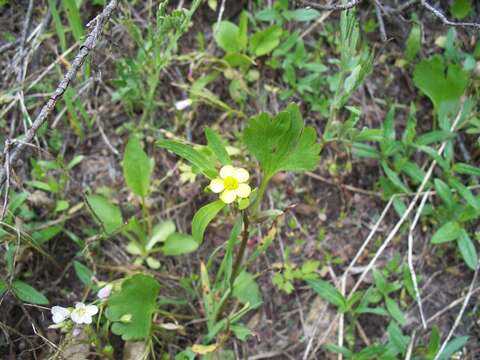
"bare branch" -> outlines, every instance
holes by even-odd
[[[352,0],[344,4],[328,5],[323,5],[309,1],[305,0],[301,0],[302,3],[317,9],[324,10],[347,10],[352,8],[359,4],[362,0]]]
[[[118,0],[111,0],[107,6],[103,10],[91,23],[93,27],[72,63],[70,68],[67,72],[50,98],[42,108],[40,112],[35,119],[31,127],[29,128],[21,142],[16,143],[16,145],[11,151],[8,162],[6,161],[2,169],[0,169],[0,188],[5,184],[7,168],[14,164],[21,154],[24,148],[26,143],[30,143],[34,138],[39,128],[46,122],[48,117],[53,110],[57,101],[61,98],[83,64],[86,58],[95,46],[102,31],[104,26],[110,18],[113,11],[117,8]]]
[[[476,27],[474,28],[480,29],[480,23],[460,22],[454,22],[449,20],[442,12],[431,5],[425,0],[421,1],[422,6],[429,10],[446,25],[458,27]]]

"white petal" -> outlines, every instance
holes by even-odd
[[[82,324],[83,322],[83,317],[74,310],[71,314],[70,316],[71,316],[72,321],[78,324]]]
[[[92,322],[92,317],[87,315],[84,315],[82,318],[83,323],[86,324],[91,324]]]
[[[239,197],[244,198],[246,198],[250,195],[251,191],[251,187],[247,184],[242,183],[242,184],[238,185],[240,186],[235,190],[235,194]]]
[[[98,307],[94,305],[87,305],[86,308],[86,313],[90,316],[96,315],[98,312]]]
[[[237,196],[234,190],[226,190],[221,193],[220,198],[224,203],[229,204],[235,201],[235,200]]]
[[[52,321],[56,324],[60,323],[64,321],[69,317],[70,313],[70,311],[66,308],[58,306],[53,306],[51,309],[52,317]]]
[[[75,305],[75,309],[78,309],[85,308],[85,304],[81,302],[77,302]]]
[[[180,111],[185,109],[189,107],[192,103],[192,100],[190,99],[184,99],[186,100],[177,101],[175,104],[175,108]]]
[[[244,183],[248,181],[249,177],[249,175],[248,171],[242,168],[236,168],[235,171],[234,177],[236,178],[239,183]]]
[[[222,179],[218,178],[214,179],[213,179],[210,184],[210,189],[215,193],[219,193],[223,191],[224,189],[224,183]]]
[[[229,165],[224,165],[220,170],[220,176],[223,180],[224,179],[229,176],[234,176],[235,172],[235,168],[233,166]]]

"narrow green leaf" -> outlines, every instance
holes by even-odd
[[[126,182],[130,190],[135,194],[143,198],[149,193],[150,181],[153,169],[152,163],[143,149],[138,136],[134,135],[130,137],[130,138],[126,146],[123,161],[123,174]]]
[[[401,353],[405,353],[407,349],[409,342],[410,338],[408,336],[404,336],[399,326],[393,321],[391,321],[387,329],[389,339],[394,345],[397,351]]]
[[[408,39],[407,37],[405,52],[405,59],[407,62],[411,62],[415,57],[421,48],[421,27],[417,24],[413,24]]]
[[[366,144],[356,142],[354,143],[353,144],[353,151],[356,156],[360,157],[376,159],[380,160],[380,154],[378,150],[374,147]]]
[[[162,252],[167,256],[174,256],[186,254],[195,251],[199,247],[199,243],[191,235],[180,233],[174,233],[168,237],[165,242],[162,248]]]
[[[478,258],[477,251],[473,242],[466,231],[463,228],[460,235],[457,239],[457,243],[462,257],[467,265],[470,269],[475,270],[477,266]]]
[[[464,163],[455,163],[452,168],[453,171],[457,173],[462,174],[477,176],[480,176],[480,168],[476,166],[471,165]]]
[[[397,303],[397,302],[389,297],[385,297],[385,304],[388,311],[393,318],[402,326],[406,324],[406,320],[404,315]]]
[[[451,221],[446,223],[438,229],[432,237],[430,241],[434,244],[438,244],[448,242],[457,239],[460,235],[462,231],[462,227],[457,221]]]
[[[437,326],[433,325],[428,344],[427,355],[432,359],[434,358],[440,347],[441,335],[439,330]]]
[[[452,177],[448,178],[448,182],[451,186],[457,190],[460,195],[464,198],[466,202],[476,210],[480,210],[480,200],[465,186],[462,183],[456,179]]]
[[[81,263],[77,261],[74,261],[73,265],[77,276],[80,280],[85,286],[90,287],[92,284],[92,280],[94,276],[93,272],[87,267]]]
[[[21,281],[16,280],[12,284],[12,288],[14,292],[19,299],[25,302],[34,304],[45,305],[49,303],[48,299],[41,293],[31,286]]]
[[[461,336],[463,337],[458,337],[449,342],[437,359],[438,360],[446,360],[450,359],[453,354],[458,351],[464,346],[467,341],[469,337],[467,336]]]
[[[309,8],[308,8],[303,9],[289,10],[283,12],[283,15],[287,20],[292,21],[305,22],[317,19],[319,16],[320,18],[320,12],[317,10]]]
[[[422,135],[418,136],[415,141],[415,144],[422,146],[428,145],[439,142],[456,137],[454,136],[456,135],[448,131],[438,130],[436,131],[432,131]]]
[[[104,229],[107,234],[111,234],[121,227],[123,223],[122,215],[120,209],[116,206],[112,204],[106,199],[100,195],[93,194],[86,196],[86,200],[90,208],[97,220],[99,220]]]
[[[193,218],[192,223],[192,235],[195,240],[198,244],[202,243],[205,231],[208,225],[218,213],[218,212],[224,208],[226,204],[220,200],[218,200],[204,206],[197,211]]]
[[[210,160],[206,156],[199,152],[195,150],[192,146],[180,143],[176,141],[172,140],[161,140],[157,142],[158,147],[159,146],[173,152],[179,156],[189,161],[193,165],[199,169],[204,175],[211,179],[217,177],[218,173],[216,169],[212,165]]]
[[[47,0],[50,12],[51,12],[53,21],[54,22],[55,30],[59,39],[61,50],[63,54],[67,49],[67,44],[66,40],[65,33],[61,19],[57,9],[56,1],[54,0]]]
[[[7,283],[3,280],[0,279],[0,296],[1,296],[5,293],[8,288]]]
[[[320,279],[311,279],[306,281],[318,295],[330,303],[336,306],[340,310],[346,307],[346,300],[342,294],[332,285],[328,282]]]
[[[382,167],[389,180],[400,190],[405,193],[409,193],[410,189],[406,186],[397,174],[392,170],[389,167],[385,162],[382,162]]]
[[[223,165],[231,164],[231,160],[219,135],[213,130],[207,127],[205,130],[206,139],[207,137],[208,146],[216,156]]]
[[[455,201],[452,193],[449,186],[446,183],[439,179],[435,179],[434,181],[435,189],[437,193],[440,197],[447,207],[451,208],[455,205]]]
[[[76,41],[81,42],[84,33],[84,29],[80,15],[80,13],[75,0],[62,0],[62,4],[66,12],[69,23],[72,29],[72,32]]]

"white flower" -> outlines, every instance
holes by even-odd
[[[98,313],[98,309],[97,306],[93,305],[86,305],[83,303],[76,303],[75,308],[71,313],[70,316],[73,322],[77,324],[91,324],[92,322],[92,316],[93,316]]]
[[[112,284],[107,284],[107,285],[103,287],[98,291],[97,296],[100,299],[105,299],[109,297],[111,293],[113,287]]]
[[[51,308],[52,320],[55,324],[63,323],[61,322],[65,321],[70,316],[71,310],[68,309],[60,306],[54,306]]]
[[[179,111],[181,111],[191,106],[192,102],[192,100],[190,99],[183,99],[185,100],[177,101],[175,104],[175,108]]]
[[[247,198],[251,192],[251,187],[247,183],[249,179],[249,175],[248,171],[242,168],[236,168],[230,165],[225,165],[220,170],[220,177],[212,180],[209,186],[214,193],[221,193],[220,198],[224,203],[229,204],[235,201],[237,197],[242,198]]]

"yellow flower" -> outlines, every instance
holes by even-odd
[[[219,173],[220,177],[212,180],[209,186],[214,193],[220,193],[220,198],[224,203],[229,204],[235,201],[237,197],[242,198],[247,198],[251,192],[251,187],[247,183],[249,179],[249,175],[248,171],[242,168],[236,168],[230,165],[226,165],[221,168]]]

